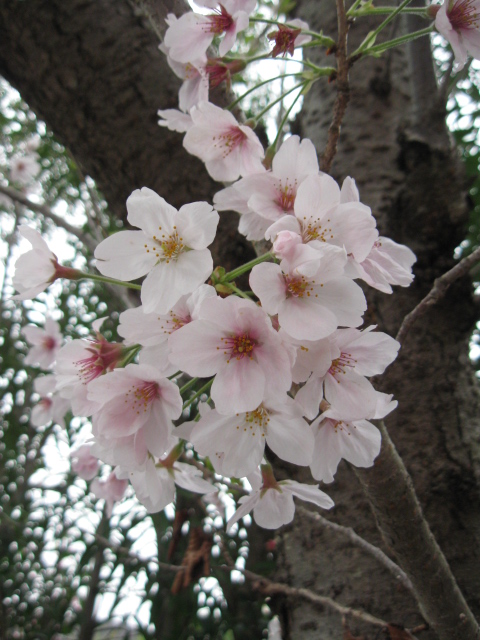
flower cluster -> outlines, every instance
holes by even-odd
[[[264,164],[264,148],[250,126],[240,124],[232,114],[208,102],[207,48],[220,36],[219,56],[231,50],[237,33],[246,28],[254,0],[226,0],[209,15],[184,14],[179,20],[170,15],[163,48],[174,70],[185,79],[180,92],[180,113],[160,112],[169,126],[185,132],[184,147],[202,160],[213,179],[232,183],[216,193],[213,205],[198,201],[176,209],[147,187],[134,191],[126,202],[131,230],[119,231],[101,242],[95,252],[98,279],[131,282],[141,278],[141,306],[121,313],[118,331],[124,342],[111,344],[100,332],[102,320],[95,321],[91,338],[73,340],[62,345],[57,324],[48,319],[44,329],[26,328],[25,337],[33,346],[25,361],[51,371],[38,386],[43,405],[31,415],[37,426],[51,419],[60,422],[68,408],[74,415],[91,417],[92,439],[72,452],[73,470],[89,481],[97,474],[98,459],[115,469],[105,481],[93,480],[92,490],[107,501],[109,513],[130,482],[139,500],[152,512],[161,510],[175,498],[175,485],[203,495],[216,492],[215,477],[201,462],[207,457],[218,475],[248,479],[251,489],[227,524],[231,526],[251,510],[258,525],[272,529],[292,521],[295,496],[329,510],[334,503],[319,487],[288,480],[277,481],[268,460],[271,452],[286,462],[310,468],[314,480],[331,483],[341,458],[361,467],[371,466],[380,449],[380,432],[370,421],[388,415],[397,405],[391,396],[377,391],[368,378],[382,373],[396,356],[400,344],[372,326],[361,328],[367,305],[359,280],[385,293],[392,293],[392,285],[409,286],[415,257],[409,249],[379,235],[372,211],[362,203],[353,178],[346,178],[341,186],[320,170],[312,141],[291,135]],[[271,241],[272,251],[230,273],[214,267],[210,250],[219,222],[218,210],[240,213],[240,230],[248,239]],[[21,229],[34,248],[18,260],[14,283],[23,298],[35,295],[58,277],[80,279],[88,275],[63,268],[35,230]],[[306,42],[301,33],[309,27],[300,22],[269,36],[276,41],[273,56]],[[250,292],[237,288],[234,278],[249,271]],[[195,452],[195,466],[183,451],[187,440]]]

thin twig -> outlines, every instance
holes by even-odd
[[[372,556],[387,568],[402,585],[410,592],[414,593],[412,584],[410,580],[403,570],[394,562],[378,547],[370,543],[359,535],[350,527],[346,527],[330,521],[319,514],[304,507],[298,506],[296,510],[323,527],[348,538],[351,542],[365,551]]]
[[[468,256],[464,258],[451,269],[435,280],[432,289],[410,313],[406,315],[396,336],[397,341],[403,343],[408,333],[413,325],[421,316],[425,314],[429,307],[435,304],[444,296],[450,285],[460,278],[466,275],[473,266],[480,261],[480,246]]]
[[[67,222],[62,218],[51,211],[46,205],[34,203],[22,193],[10,187],[0,185],[0,192],[12,199],[12,200],[21,204],[31,210],[38,213],[51,220],[57,225],[76,237],[93,253],[96,247],[96,243],[87,235],[82,232],[79,228],[72,225]]]
[[[327,173],[329,172],[336,153],[341,124],[343,120],[350,97],[349,82],[348,78],[349,64],[347,60],[347,46],[348,22],[345,10],[344,0],[336,0],[337,7],[338,39],[335,52],[337,61],[337,94],[334,106],[333,118],[329,128],[326,146],[321,161],[321,170]]]
[[[321,607],[325,607],[345,617],[349,616],[378,627],[387,628],[388,622],[361,610],[342,605],[328,597],[319,595],[305,588],[295,588],[285,584],[276,582],[248,570],[244,570],[235,568],[253,583],[253,588],[258,590],[267,595],[281,594],[291,597],[299,598]],[[228,572],[232,571],[232,567],[223,565],[217,568]]]

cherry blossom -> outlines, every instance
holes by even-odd
[[[70,403],[55,392],[56,384],[56,377],[52,374],[43,376],[35,378],[34,383],[34,390],[41,396],[39,401],[32,409],[30,419],[30,423],[36,427],[41,427],[53,422],[65,428],[64,417],[70,407]]]
[[[227,530],[253,509],[253,517],[258,526],[269,529],[275,529],[292,521],[294,516],[295,508],[293,497],[295,496],[305,501],[311,502],[324,509],[331,509],[335,505],[330,497],[315,486],[288,480],[277,482],[269,465],[262,465],[262,481],[253,483],[253,478],[249,477],[250,482],[254,488],[251,494],[240,498],[237,510],[227,523]]]
[[[88,399],[99,407],[92,416],[93,436],[112,440],[112,447],[120,440],[133,436],[128,443],[118,442],[118,444],[132,447],[139,465],[145,461],[149,452],[160,457],[166,452],[173,427],[172,421],[180,416],[182,409],[182,400],[177,386],[167,379],[162,377],[155,368],[145,364],[140,365],[129,364],[123,369],[116,369],[90,382],[88,389]]]
[[[476,59],[480,59],[480,0],[445,0],[436,13],[435,26],[440,33],[451,45],[455,56],[455,63],[456,71],[463,69],[469,55]],[[437,6],[433,4],[432,9],[437,10]]]
[[[272,32],[267,36],[269,40],[275,40],[275,45],[272,51],[272,57],[276,57],[277,55],[282,54],[284,58],[288,52],[293,57],[295,47],[298,47],[311,41],[311,36],[302,33],[302,30],[309,30],[308,24],[302,20],[298,19],[294,19],[288,22],[288,25],[279,24],[278,30]]]
[[[167,109],[165,110],[158,110],[157,113],[160,118],[158,122],[159,126],[165,127],[172,131],[183,133],[187,131],[193,124],[193,122],[190,115],[179,110],[175,109]]]
[[[233,185],[222,190],[214,196],[214,204],[219,211],[228,210],[238,211],[241,215],[240,230],[249,239],[259,240],[265,237],[265,232],[268,226],[266,220],[276,221],[285,215],[294,213],[294,203],[299,186],[308,176],[318,174],[318,163],[316,151],[312,142],[307,139],[300,140],[299,136],[290,136],[281,146],[273,158],[271,171],[248,176],[241,179]]]
[[[214,3],[203,3],[210,8],[215,8],[215,12],[210,15],[202,15],[191,12],[182,15],[178,20],[169,22],[169,27],[165,34],[165,44],[168,48],[170,57],[180,62],[186,63],[192,60],[196,60],[204,56],[214,37],[225,33],[225,35],[219,46],[219,52],[222,57],[233,47],[237,33],[245,29],[248,25],[249,20],[248,15],[255,9],[256,0],[223,0],[222,4]]]
[[[295,217],[286,217],[273,224],[266,233],[266,238],[273,240],[281,230],[289,230],[300,234],[304,242],[316,247],[325,242],[345,249],[348,255],[358,262],[362,262],[369,254],[378,235],[374,218],[369,207],[355,201],[342,202],[341,192],[337,184],[329,175],[309,175],[299,186],[294,206]]]
[[[161,315],[157,313],[145,313],[142,306],[134,309],[129,309],[120,314],[118,332],[126,340],[126,344],[140,344],[145,347],[140,354],[140,362],[155,366],[161,371],[163,375],[168,377],[177,371],[176,367],[169,362],[168,356],[170,352],[168,341],[169,336],[182,327],[198,317],[200,308],[205,298],[217,296],[215,289],[209,285],[202,285],[191,294],[182,297],[167,314]]]
[[[214,180],[227,182],[237,180],[239,177],[261,172],[265,170],[261,162],[264,156],[263,146],[251,128],[245,125],[240,125],[232,114],[208,102],[201,102],[191,110],[190,114],[192,118],[193,124],[188,130],[184,138],[183,144],[186,150],[193,155],[199,157],[205,164],[208,172]]]
[[[160,314],[166,314],[184,294],[191,293],[206,280],[213,270],[213,264],[210,252],[206,247],[213,241],[219,218],[218,214],[207,202],[198,202],[185,205],[178,211],[153,191],[145,187],[133,192],[127,201],[128,221],[142,231],[122,231],[111,236],[99,244],[95,252],[98,270],[104,275],[128,281],[147,275],[142,286],[141,297],[145,313],[156,312]]]
[[[86,416],[91,415],[98,406],[87,398],[88,386],[94,379],[115,368],[127,353],[123,345],[118,343],[109,343],[98,331],[96,337],[87,340],[81,339],[74,340],[62,347],[58,353],[56,366],[57,382],[57,389],[62,397],[67,398],[71,403],[73,415]]]
[[[112,514],[114,503],[121,500],[124,496],[128,486],[128,481],[121,479],[119,479],[114,471],[110,474],[106,480],[95,478],[90,485],[90,489],[98,499],[104,499],[106,503],[106,511],[109,518]]]
[[[10,168],[10,176],[12,181],[22,185],[27,185],[39,174],[41,167],[38,161],[38,154],[34,153],[31,153],[23,156],[16,156],[12,158]]]
[[[22,332],[28,343],[32,346],[24,361],[28,365],[37,365],[44,369],[48,369],[55,361],[57,352],[60,347],[63,340],[59,324],[51,318],[47,316],[43,329],[39,327],[31,325],[25,327]]]
[[[208,412],[195,424],[188,438],[200,455],[209,457],[219,474],[225,471],[236,477],[244,477],[258,468],[264,454],[265,444],[282,459],[298,465],[308,465],[311,460],[313,445],[312,432],[302,416],[302,410],[291,398],[286,395],[282,398],[267,399],[253,411],[238,413],[232,416],[225,416],[214,410]],[[217,459],[221,460],[221,464],[217,466]],[[219,457],[220,452],[225,455]]]
[[[201,308],[199,318],[175,332],[169,339],[171,350],[170,361],[190,375],[203,377],[216,376],[211,389],[211,396],[219,413],[227,415],[256,410],[269,392],[282,396],[291,387],[291,363],[289,353],[285,348],[266,313],[253,302],[232,296],[225,299],[217,298],[206,298]]]
[[[72,461],[71,466],[73,472],[86,481],[92,480],[97,474],[99,467],[99,462],[98,458],[92,455],[92,443],[86,443],[74,450],[69,454]]]
[[[24,300],[34,298],[58,278],[79,279],[82,274],[77,270],[64,267],[58,263],[56,255],[52,253],[40,234],[35,230],[25,225],[20,225],[19,230],[20,234],[32,244],[32,249],[19,257],[15,265],[15,273],[12,280],[13,286],[19,293],[12,298],[16,300]]]
[[[176,445],[172,451],[162,458],[156,461],[150,457],[146,462],[145,468],[141,470],[126,470],[122,469],[118,471],[119,476],[130,480],[138,498],[151,514],[163,509],[175,499],[175,484],[188,491],[204,494],[209,494],[217,490],[212,484],[203,479],[201,470],[189,464],[178,461],[179,450]]]
[[[347,257],[345,251],[335,246],[324,244],[317,250],[304,245],[298,245],[290,260],[282,260],[280,265],[264,263],[255,266],[250,273],[250,286],[261,302],[264,309],[271,315],[278,314],[278,320],[281,327],[287,334],[296,339],[318,340],[334,332],[338,326],[359,326],[362,322],[362,315],[366,308],[365,298],[359,286],[343,275]]]
[[[380,451],[381,441],[381,436],[379,431],[373,424],[366,420],[360,420],[351,422],[319,416],[311,425],[315,439],[315,443],[312,462],[310,466],[313,478],[328,483],[333,482],[338,465],[342,458],[358,467],[371,467]]]

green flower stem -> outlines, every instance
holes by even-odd
[[[302,81],[302,82],[296,85],[292,88],[283,93],[280,97],[273,101],[268,104],[260,113],[256,115],[256,121],[258,122],[262,116],[270,110],[273,106],[279,102],[281,102],[284,98],[297,89],[306,85],[307,83],[306,81]]]
[[[393,10],[388,16],[376,29],[369,33],[365,39],[358,48],[352,55],[352,57],[358,55],[362,53],[369,48],[370,44],[374,42],[377,35],[411,2],[411,0],[403,0],[400,5]]]
[[[322,70],[322,66],[321,68],[307,60],[291,58],[286,58],[282,60],[287,63],[295,62],[316,70]],[[249,58],[245,59],[246,64],[260,60],[269,61],[267,60],[279,62],[279,58],[273,58],[271,55],[271,51],[267,54],[263,54],[259,56],[248,59]],[[305,46],[303,45],[297,48],[302,48]]]
[[[350,17],[359,17],[371,15],[382,15],[389,14],[395,11],[395,7],[373,7],[369,8],[354,10],[349,10],[347,14]],[[418,7],[408,7],[403,10],[403,13],[407,13],[423,15],[427,16],[426,8]]]
[[[349,16],[350,16],[351,12],[355,11],[359,5],[361,5],[364,0],[355,0],[355,1],[351,8],[348,10],[346,15]]]
[[[293,29],[298,29],[299,27],[288,23],[284,23],[277,20],[262,18],[250,18],[250,22],[256,22],[266,24],[270,24],[278,26],[282,26]],[[314,31],[301,29],[302,34],[309,35],[318,39],[318,40],[325,41],[325,46],[332,46],[336,43],[334,40],[320,33]]]
[[[414,40],[425,35],[428,35],[434,31],[434,24],[424,29],[405,35],[375,46],[370,48],[363,53],[366,55],[378,54],[389,49]]]
[[[248,95],[253,92],[258,88],[275,80],[295,76],[300,76],[301,72],[297,73],[291,73],[279,75],[269,79],[265,80],[251,88],[232,102],[226,109],[229,110],[233,109],[234,107]]]
[[[123,281],[95,274],[81,272],[78,279],[87,280],[91,280],[106,283],[113,284],[137,290],[141,290],[141,285]]]
[[[125,357],[123,359],[119,364],[118,366],[121,367],[125,367],[130,363],[131,363],[140,350],[142,346],[137,344],[130,347],[126,347],[125,350],[127,352]]]
[[[241,297],[249,300],[251,299],[249,295],[245,292],[240,289],[230,282],[227,286],[237,295]]]
[[[291,111],[302,94],[301,90],[295,98],[291,105],[286,112],[278,128],[278,131],[274,141],[271,146],[277,151],[277,146],[284,126],[287,121],[289,115]]]
[[[179,389],[181,395],[187,391],[191,388],[197,383],[199,379],[198,377],[194,377]]]
[[[183,406],[183,411],[198,398],[204,393],[209,390],[213,383],[213,377],[211,380],[204,385],[201,389],[197,391],[195,395],[184,403]]]
[[[221,280],[222,283],[230,283],[244,273],[252,269],[256,265],[266,261],[274,258],[273,254],[268,252],[259,257],[252,260],[238,268],[231,271],[225,274]]]

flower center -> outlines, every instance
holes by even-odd
[[[158,384],[155,382],[145,382],[141,385],[134,385],[127,391],[125,399],[126,404],[130,403],[131,409],[139,415],[141,411],[145,412],[148,410],[148,406],[155,400],[160,397],[160,392]]]
[[[75,362],[75,364],[78,368],[78,376],[83,384],[87,385],[90,382],[104,373],[105,368],[101,359],[95,352],[93,355]]]
[[[276,201],[280,208],[282,208],[285,213],[290,213],[293,209],[294,203],[296,195],[296,187],[297,186],[293,187],[287,184],[284,187],[281,183],[278,188],[278,198]]]
[[[223,157],[226,157],[246,140],[248,136],[238,127],[232,126],[221,134],[218,139],[219,140],[219,144],[223,149]]]
[[[312,220],[306,223],[307,218],[304,215],[302,226],[302,238],[304,243],[307,243],[313,240],[318,240],[322,242],[327,242],[333,239],[332,228],[322,226],[320,219]],[[326,219],[326,223],[330,223],[330,219]]]
[[[224,355],[228,355],[227,364],[233,358],[240,360],[246,357],[253,359],[253,353],[254,349],[257,345],[256,341],[249,337],[248,333],[244,333],[244,334],[237,336],[221,338],[224,350]]]
[[[344,352],[342,352],[339,358],[333,360],[328,372],[336,379],[339,384],[340,380],[335,377],[338,375],[346,373],[346,368],[354,368],[355,366],[356,360],[352,358],[351,354]]]
[[[45,349],[49,351],[53,350],[55,349],[57,344],[55,339],[50,336],[48,336],[44,338],[42,343],[44,348]]]
[[[158,259],[158,262],[164,262],[168,264],[171,261],[176,261],[182,253],[187,249],[183,242],[183,238],[179,236],[176,226],[173,226],[173,232],[170,234],[162,233],[162,228],[160,225],[159,228],[160,236],[153,235],[153,239],[156,243],[151,247],[147,244],[143,245],[147,253],[153,252]]]
[[[311,297],[314,290],[315,280],[308,281],[304,276],[291,276],[293,275],[284,276],[286,287],[286,294],[287,298],[307,298]],[[314,298],[318,298],[318,294],[314,294]]]
[[[478,28],[480,24],[478,11],[476,5],[475,7],[476,0],[462,0],[459,2],[455,2],[450,10],[447,12],[448,18],[453,28],[458,31]]]
[[[268,424],[270,420],[267,410],[261,405],[253,411],[245,413],[243,428],[243,432],[250,432],[252,436],[255,436],[258,430],[262,437],[265,438]],[[240,430],[240,425],[238,425],[236,430]]]
[[[210,24],[207,28],[208,28],[208,32],[217,35],[219,35],[227,31],[232,27],[233,23],[233,18],[226,10],[221,4],[220,7],[220,11],[215,9],[215,14],[208,16]]]

